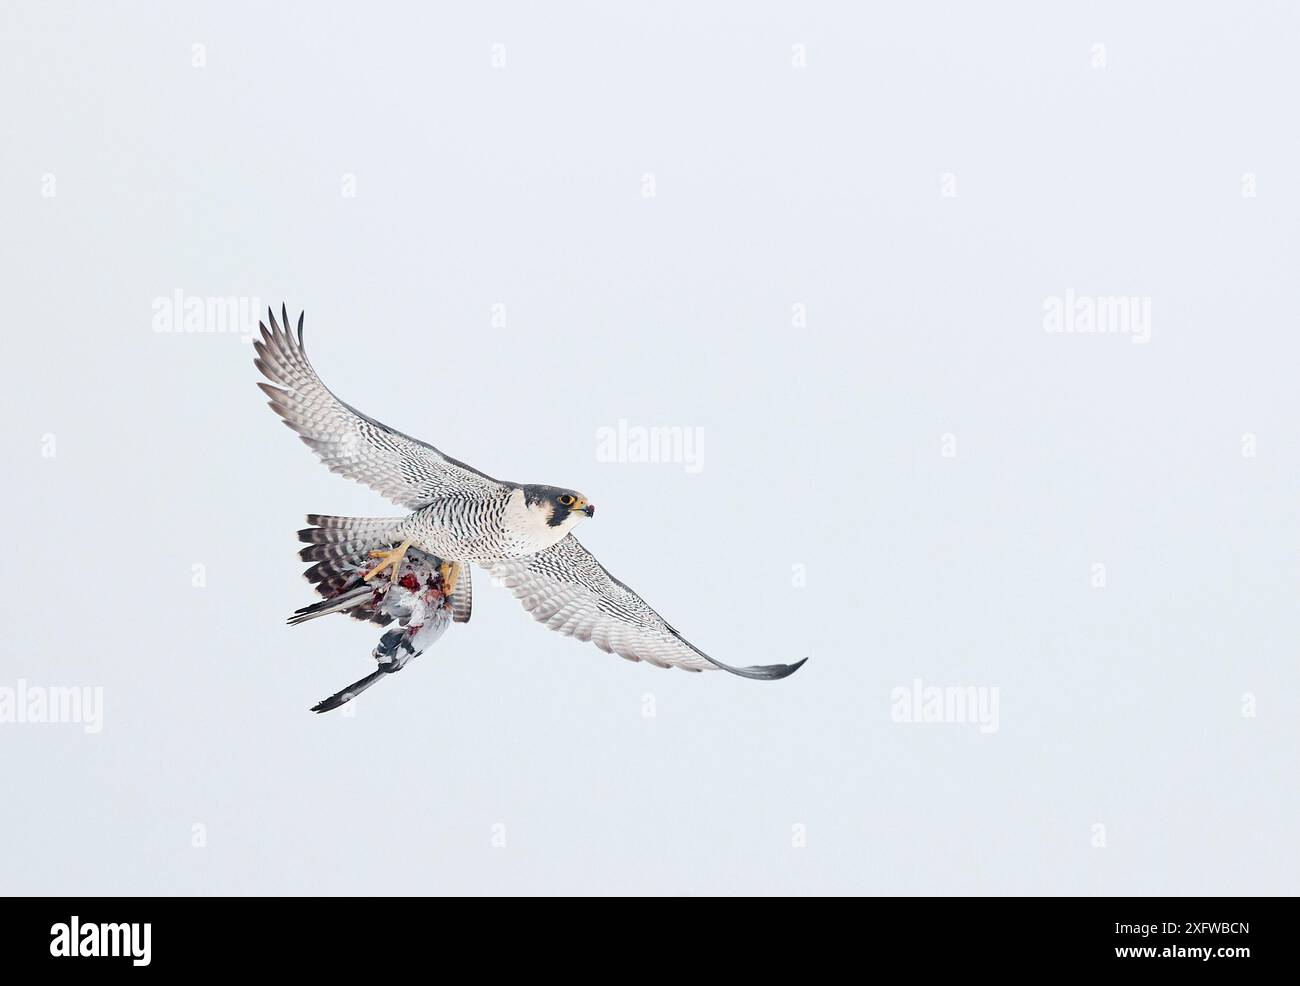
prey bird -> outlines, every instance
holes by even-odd
[[[352,700],[387,674],[398,672],[442,636],[455,617],[457,596],[455,590],[459,567],[429,556],[415,548],[409,548],[395,568],[385,561],[375,568],[357,558],[351,564],[335,557],[326,572],[319,564],[309,571],[308,578],[318,578],[317,587],[324,601],[297,610],[287,623],[294,625],[337,612],[385,626],[397,619],[399,625],[384,633],[372,654],[379,668],[312,707],[314,713],[328,712]],[[299,532],[304,540],[320,546],[317,536],[331,528],[313,527]],[[329,519],[309,514],[308,523],[325,523]],[[304,553],[319,554],[320,550],[304,549]]]
[[[324,600],[295,614],[293,623],[338,611],[383,625],[401,621],[374,652],[381,669],[320,705],[335,708],[386,671],[397,670],[445,630],[448,622],[468,622],[472,607],[471,566],[478,566],[513,593],[529,614],[549,628],[633,661],[694,671],[720,669],[751,679],[783,679],[805,662],[737,667],[718,661],[689,642],[628,586],[610,574],[574,537],[574,527],[595,514],[595,506],[579,491],[555,486],[497,480],[419,440],[388,427],[338,399],[320,380],[305,355],[302,313],[292,334],[286,306],[278,323],[271,309],[255,343],[257,368],[270,382],[258,384],[279,416],[330,470],[365,484],[410,512],[395,518],[358,518],[309,515],[300,558],[314,563],[306,574]]]

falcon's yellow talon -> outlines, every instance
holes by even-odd
[[[403,541],[398,547],[390,551],[377,550],[369,552],[369,557],[384,559],[376,567],[363,574],[363,581],[369,581],[383,571],[391,566],[392,570],[391,581],[396,582],[400,566],[405,554],[411,543],[409,539]]]
[[[460,573],[460,564],[457,562],[451,562],[443,561],[439,567],[439,571],[442,582],[444,596],[450,596],[453,592]]]

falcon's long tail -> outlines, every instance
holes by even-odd
[[[368,598],[368,594],[357,592],[357,572],[374,566],[369,552],[394,548],[404,538],[398,532],[406,518],[363,518],[310,514],[306,518],[310,526],[297,532],[299,539],[308,545],[298,552],[302,561],[315,562],[303,573],[325,601],[295,611],[289,622],[295,624],[334,612],[346,612],[355,619],[386,625],[392,620],[366,608],[359,608]],[[469,564],[462,564],[452,599],[454,619],[457,623],[468,623],[472,612],[472,584]],[[355,600],[352,605],[338,605],[346,600]]]
[[[303,561],[314,562],[304,574],[324,600],[296,611],[288,622],[295,624],[336,612],[346,612],[354,618],[386,625],[392,620],[361,606],[370,599],[369,586],[357,585],[358,571],[371,567],[370,551],[390,548],[401,539],[395,531],[404,518],[359,518],[309,514],[306,519],[310,526],[299,531],[297,537],[307,545],[298,552]]]

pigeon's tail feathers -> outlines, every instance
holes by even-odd
[[[312,707],[311,711],[319,714],[338,708],[350,701],[377,681],[387,673],[382,669],[374,672],[348,686]]]

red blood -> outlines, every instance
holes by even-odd
[[[413,574],[408,572],[399,581],[399,585],[411,592],[418,590],[418,582],[416,578]]]

